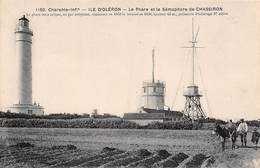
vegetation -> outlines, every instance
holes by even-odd
[[[76,114],[62,113],[50,114],[41,116],[31,115],[20,113],[3,112],[0,111],[0,118],[10,118],[14,119],[15,118],[32,119],[67,119],[84,118],[88,118],[90,117],[89,114],[81,114],[83,115]]]
[[[220,124],[224,124],[228,123],[220,119],[210,118],[206,118],[204,119],[199,119],[199,121],[197,122],[202,123],[216,123]]]
[[[127,121],[117,117],[108,114],[100,115],[94,115],[90,118],[87,114],[80,115],[76,114],[52,114],[41,116],[32,115],[24,114],[20,113],[0,112],[0,127],[12,127],[45,128],[106,128],[129,129],[195,129],[199,126],[197,124],[193,124],[188,121],[184,122],[175,122],[177,123],[168,122],[162,123],[156,122],[149,124],[146,126],[141,126],[133,122]],[[112,116],[113,118],[108,118]]]
[[[124,120],[120,118],[108,118],[104,119],[92,118],[88,118],[66,119],[40,119],[36,118],[34,119],[16,118],[10,119],[12,118],[0,118],[0,127],[16,127],[39,128],[102,128],[125,129],[182,129],[189,130],[200,129],[202,125],[201,123],[192,123],[188,121],[176,122],[168,122],[162,123],[158,122],[154,122],[144,126],[141,126],[133,122]]]
[[[249,126],[256,127],[260,127],[260,120],[248,120],[250,121],[246,121],[246,122]]]
[[[25,114],[21,113],[3,112],[0,111],[0,118],[16,118],[33,119],[68,119],[85,118],[90,118],[90,115],[86,113],[82,114],[78,114],[62,113],[49,114],[40,116]],[[106,113],[105,113],[102,115],[95,113],[97,114],[92,114],[91,118],[120,118],[117,116],[113,115]]]
[[[139,125],[136,124],[132,122],[126,121],[122,119],[99,119],[87,118],[69,119],[30,119],[18,118],[10,119],[0,118],[0,126],[3,127],[27,127],[32,128],[30,127],[43,128],[139,128]]]
[[[193,123],[187,121],[184,121],[180,122],[166,122],[162,123],[158,122],[151,123],[146,126],[143,126],[143,128],[152,129],[183,129],[190,130],[195,129],[196,125],[197,124]]]
[[[90,118],[89,114],[81,114],[83,115],[75,114],[67,114],[63,113],[57,114],[52,114],[41,116],[31,115],[19,113],[0,112],[0,127],[26,127],[33,128],[31,127],[40,128],[106,128],[129,129],[182,129],[187,130],[206,129],[212,129],[216,123],[222,124],[226,124],[226,122],[222,120],[218,119],[211,118],[201,119],[193,123],[190,121],[168,122],[161,123],[159,122],[154,122],[149,124],[145,126],[141,126],[133,122],[127,121],[115,116],[107,114],[101,115],[94,115]],[[260,120],[253,120],[251,121],[247,121],[248,125],[251,126],[260,127]],[[112,116],[114,118],[108,118]]]

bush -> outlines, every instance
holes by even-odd
[[[188,121],[182,121],[178,122],[163,122],[165,123],[155,122],[151,123],[146,126],[143,126],[143,128],[152,129],[182,129],[189,130],[194,128],[194,124]]]
[[[197,125],[193,123],[186,121],[178,122],[172,123],[174,122],[169,122],[161,123],[157,122],[151,123],[145,126],[141,126],[133,122],[117,118],[113,119],[102,119],[88,118],[82,119],[84,118],[74,119],[28,119],[20,118],[8,119],[0,118],[0,126],[3,127],[28,127],[33,128],[31,127],[40,128],[107,128],[128,129],[141,129],[139,128],[146,129],[193,129],[197,128]]]
[[[1,112],[0,110],[0,118],[16,118],[33,119],[67,119],[84,118],[89,118],[89,114],[83,114],[81,115],[77,114],[61,113],[51,114],[39,116],[26,114],[22,113],[17,113],[5,112]]]
[[[256,127],[260,127],[260,121],[258,120],[252,120],[251,121],[247,121],[245,122],[249,125],[248,126]]]
[[[138,124],[130,121],[124,120],[121,118],[80,118],[82,117],[77,118],[78,115],[66,114],[62,115],[58,114],[54,114],[46,116],[38,116],[22,114],[18,113],[19,114],[11,113],[6,113],[0,112],[0,127],[14,127],[47,128],[104,128],[127,129],[183,129],[187,130],[196,129],[202,129],[203,125],[207,125],[209,123],[225,123],[223,120],[209,118],[205,119],[201,119],[192,123],[191,121],[167,122],[162,123],[158,122],[154,122],[149,124],[145,126],[141,126]],[[252,121],[247,122],[249,126],[260,126],[260,122],[256,120]],[[20,116],[22,118],[16,118]],[[62,116],[65,118],[60,118]]]
[[[198,122],[203,123],[216,123],[221,124],[225,124],[228,123],[220,119],[210,118],[206,118],[204,119],[199,119]]]
[[[137,124],[129,121],[125,121],[122,119],[96,119],[88,118],[82,119],[84,118],[76,119],[69,119],[71,120],[65,119],[27,119],[21,118],[7,119],[1,118],[0,121],[0,126],[3,127],[27,127],[48,128],[122,128],[137,128],[141,127]]]

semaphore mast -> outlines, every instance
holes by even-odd
[[[204,118],[207,117],[202,109],[200,101],[200,97],[202,97],[202,96],[199,92],[199,88],[195,83],[195,57],[196,49],[201,47],[196,46],[197,42],[198,42],[197,39],[199,31],[199,26],[195,35],[194,33],[194,21],[192,17],[192,37],[191,41],[189,41],[191,44],[191,46],[182,48],[190,48],[192,51],[192,75],[191,84],[188,86],[187,87],[184,93],[184,95],[186,99],[184,110],[184,116],[189,118],[193,121],[197,119]]]

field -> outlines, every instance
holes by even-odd
[[[3,167],[76,167],[164,167],[179,167],[200,167],[201,164],[205,165],[213,160],[211,156],[216,156],[220,161],[224,162],[225,158],[220,154],[220,144],[218,138],[209,131],[187,130],[139,130],[131,129],[84,129],[40,128],[0,128],[0,164]],[[35,146],[16,146],[20,143],[27,143]],[[226,157],[230,157],[230,153],[226,153]],[[239,158],[239,155],[233,158]]]
[[[10,145],[14,145],[15,143],[24,141],[29,142],[38,146],[46,146],[50,147],[54,145],[58,145],[71,144],[83,149],[94,152],[102,150],[105,147],[112,147],[124,150],[131,150],[143,148],[153,151],[161,149],[168,149],[166,150],[173,153],[184,152],[191,154],[201,152],[211,154],[215,149],[212,143],[216,137],[211,134],[211,131],[176,130],[158,130],[112,129],[83,129],[49,128],[0,128],[0,144]]]

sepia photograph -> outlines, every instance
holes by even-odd
[[[215,1],[145,0],[106,0],[95,1],[91,0],[0,0],[0,168],[136,168],[260,168],[260,93],[260,24],[259,18],[260,0]]]

